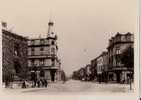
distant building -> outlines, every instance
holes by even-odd
[[[102,52],[102,54],[96,58],[97,66],[97,77],[99,82],[107,82],[108,78],[107,80],[108,73],[107,75],[108,69],[108,53],[106,52]]]
[[[89,81],[91,80],[91,75],[92,73],[91,68],[91,64],[87,64],[85,68],[86,74],[86,80]]]
[[[108,64],[109,66],[108,61],[108,52],[102,52],[102,55],[101,55],[103,59],[103,63],[102,68],[103,71],[102,76],[102,81],[107,82],[108,82]]]
[[[117,33],[114,38],[113,36],[109,41],[109,44],[107,48],[108,50],[108,55],[109,59],[108,64],[109,62],[109,69],[108,67],[109,72],[109,76],[110,80],[112,77],[112,80],[116,80],[117,82],[121,82],[122,79],[127,80],[128,75],[129,77],[130,72],[128,68],[127,67],[126,65],[125,67],[121,60],[121,56],[122,56],[124,51],[129,47],[132,46],[130,47],[134,48],[134,39],[133,34],[132,34],[128,32],[129,33],[123,34]],[[133,73],[133,68],[132,70],[132,75]]]
[[[12,81],[16,80],[25,79],[27,75],[28,68],[27,67],[27,51],[28,47],[27,42],[27,38],[24,37],[16,34],[10,31],[6,30],[6,28],[3,28],[2,31],[2,71],[3,81],[7,80],[7,79]]]
[[[54,23],[53,22],[49,22],[48,25],[48,30],[47,37],[43,38],[31,39],[28,40],[28,66],[31,71],[32,72],[36,71],[37,73],[37,78],[43,78],[53,81],[55,81],[60,79],[60,74],[59,76],[61,63],[60,60],[58,58],[57,53],[58,49],[57,40],[57,36],[53,31],[53,27]]]
[[[92,60],[91,61],[91,66],[92,76],[93,80],[97,80],[97,62],[96,58]]]
[[[78,71],[79,75],[79,79],[84,81],[85,79],[86,81],[86,69],[84,68],[80,68]]]

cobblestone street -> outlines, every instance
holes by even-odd
[[[19,93],[30,94],[28,93],[33,94],[56,94],[69,93],[73,93],[73,94],[77,93],[81,94],[86,93],[84,94],[89,93],[87,94],[92,93],[124,93],[124,92],[128,93],[132,93],[134,89],[130,90],[130,85],[128,84],[124,84],[108,83],[110,84],[102,83],[100,84],[96,82],[83,82],[74,80],[70,80],[68,81],[64,84],[60,82],[56,83],[50,83],[47,88],[30,88],[22,89],[18,87],[18,88],[9,89],[5,89],[4,87],[3,92],[8,93],[12,93],[10,94],[14,93],[15,94]],[[133,85],[132,86],[133,88]]]

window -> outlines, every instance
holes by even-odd
[[[51,48],[51,51],[54,55],[55,53],[55,48]]]
[[[43,51],[45,49],[42,47],[41,46],[40,51]]]
[[[40,59],[40,65],[44,65],[44,59]]]
[[[54,45],[55,44],[53,40],[51,44]]]
[[[56,61],[54,60],[56,59],[52,59],[52,62]]]
[[[31,51],[34,51],[34,48],[31,48]]]
[[[34,54],[35,49],[33,48],[31,48],[31,55],[35,55]]]
[[[120,49],[116,49],[116,54],[120,54]]]
[[[116,50],[116,54],[120,54],[120,49],[118,47]]]
[[[126,38],[127,41],[130,41],[131,40],[131,36],[129,35],[127,35]]]
[[[43,46],[45,42],[42,38],[40,41],[41,46],[42,44]]]
[[[116,49],[116,54],[120,54],[121,53],[120,50],[120,46],[117,46]]]
[[[119,41],[121,41],[121,36],[117,36],[116,40]]]
[[[14,44],[14,55],[19,56],[20,56],[20,52],[19,47],[20,49],[19,44]]]
[[[56,65],[55,64],[55,59],[53,58],[51,59],[52,63],[52,66]]]
[[[121,36],[121,41],[126,41],[125,38],[125,36]]]
[[[34,66],[34,61],[36,60],[32,59],[31,62],[31,66]]]
[[[34,45],[34,42],[36,41],[32,40],[31,41],[31,45]]]
[[[52,66],[55,66],[55,59],[52,59]]]
[[[42,46],[40,49],[40,55],[44,55],[44,51],[43,53],[44,48]]]

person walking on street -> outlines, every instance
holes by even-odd
[[[44,84],[46,88],[48,84],[48,83],[46,79],[44,79]]]
[[[26,84],[25,79],[22,84],[22,88],[26,88]]]
[[[45,85],[44,79],[39,80],[41,81],[42,85],[43,88]]]
[[[37,83],[38,89],[40,86],[40,80],[38,80]]]

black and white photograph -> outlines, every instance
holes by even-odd
[[[0,19],[1,49],[1,79],[2,83],[1,86],[2,94],[9,95],[42,95],[46,96],[55,95],[87,95],[97,95],[101,96],[104,95],[117,97],[121,95],[129,96],[129,100],[135,98],[139,93],[139,42],[138,44],[139,36],[139,7],[138,0],[2,0],[0,3]]]

